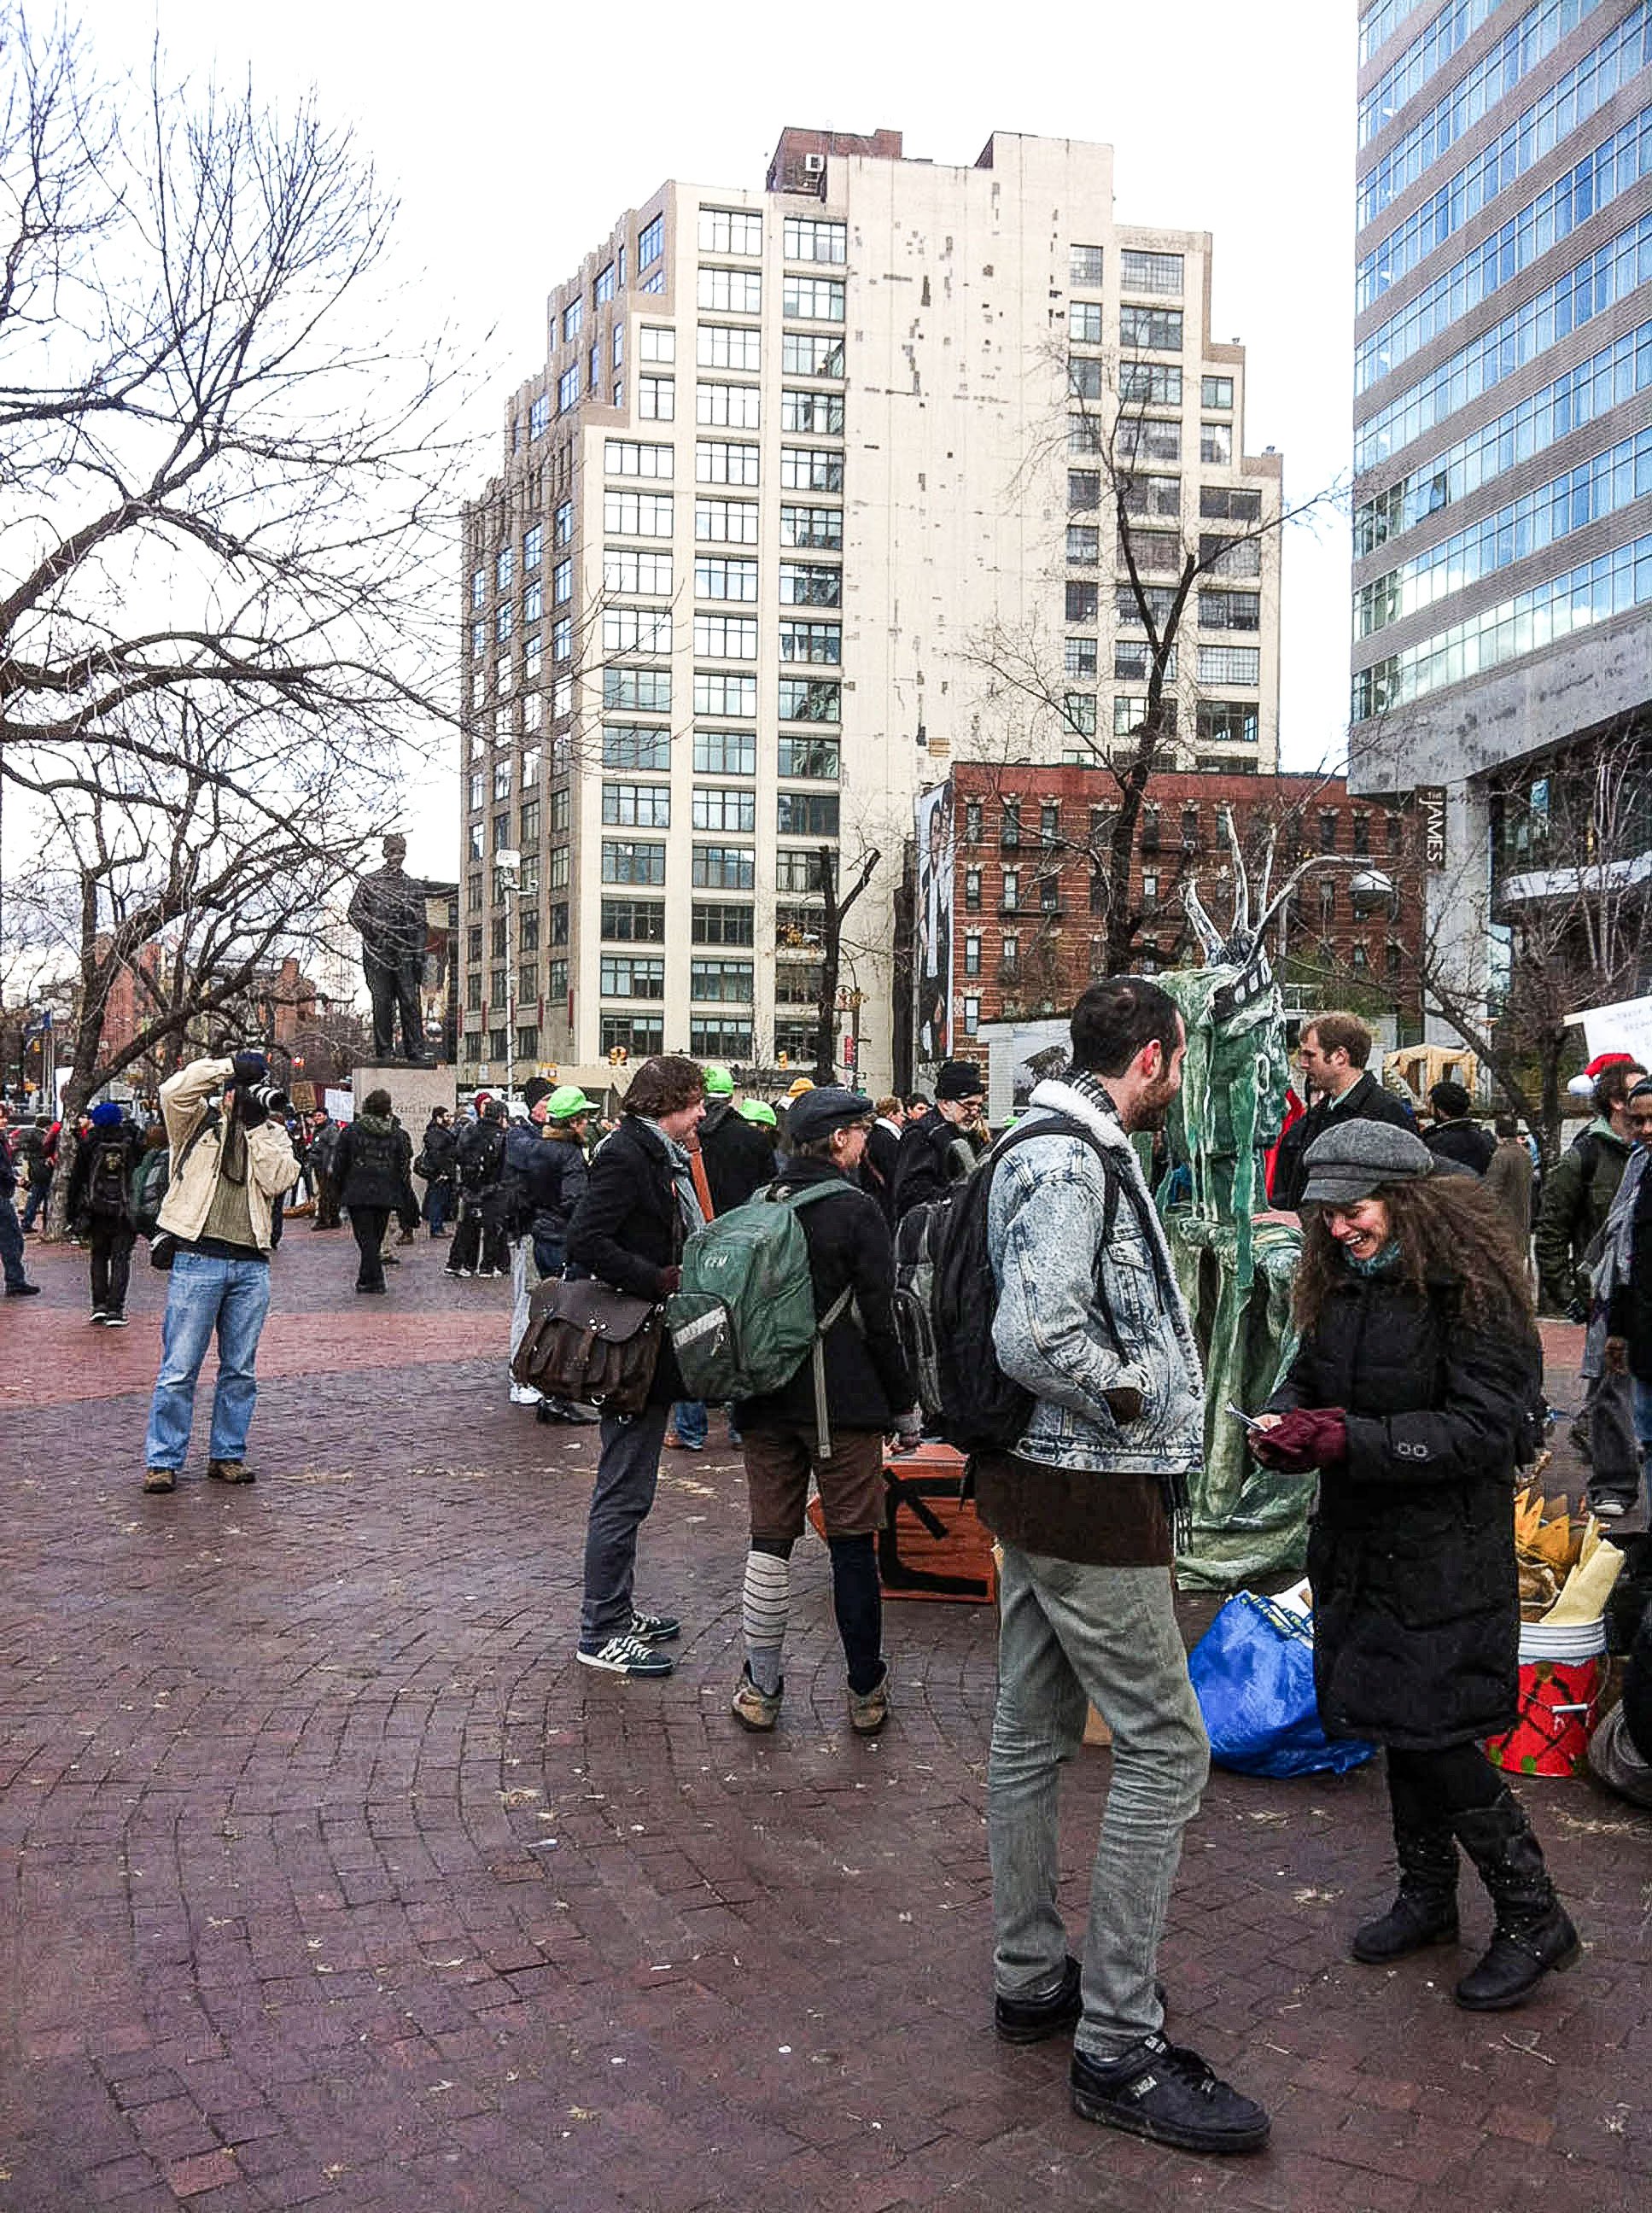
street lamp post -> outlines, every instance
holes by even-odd
[[[521,860],[521,851],[500,848],[494,855],[495,866],[505,880],[503,884],[507,920],[506,981],[507,1005],[507,1048],[505,1060],[505,1087],[508,1095],[513,1088],[516,1041],[515,969],[516,924]]]

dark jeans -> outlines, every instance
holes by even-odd
[[[509,1246],[504,1227],[493,1207],[466,1198],[462,1206],[460,1221],[450,1250],[448,1266],[453,1270],[487,1268],[503,1273],[510,1265]]]
[[[628,1629],[633,1608],[633,1580],[638,1533],[654,1502],[668,1410],[665,1405],[650,1405],[629,1419],[605,1415],[600,1424],[601,1450],[588,1521],[580,1643],[593,1652]]]
[[[315,1210],[312,1223],[312,1229],[320,1230],[338,1228],[340,1220],[337,1185],[332,1176],[318,1169],[315,1174]]]
[[[37,1170],[32,1173],[28,1196],[21,1220],[21,1228],[26,1232],[32,1229],[37,1215],[48,1204],[54,1170]]]
[[[13,1196],[0,1196],[0,1263],[3,1266],[6,1285],[21,1289],[25,1283],[23,1237]]]
[[[93,1309],[117,1314],[123,1314],[129,1285],[131,1260],[137,1232],[125,1222],[93,1217],[90,1237],[90,1287]]]
[[[423,1210],[432,1236],[440,1236],[445,1228],[453,1197],[452,1185],[444,1179],[430,1182],[426,1191]]]
[[[399,1015],[403,1050],[406,1058],[413,1059],[424,1054],[423,1015],[419,1002],[419,966],[417,961],[400,967],[388,966],[363,954],[364,973],[372,1002],[375,1051],[381,1063],[394,1058],[396,1021]]]
[[[359,1290],[381,1290],[386,1285],[381,1250],[392,1210],[382,1207],[351,1206],[350,1225],[358,1248],[359,1261],[356,1288]]]

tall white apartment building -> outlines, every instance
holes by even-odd
[[[810,1060],[819,973],[821,849],[850,881],[873,850],[878,868],[845,926],[842,979],[863,1083],[881,1089],[907,1071],[899,896],[917,791],[945,779],[952,755],[1088,759],[1077,734],[1127,732],[1140,717],[1147,644],[1122,587],[1108,442],[1121,404],[1132,417],[1131,533],[1143,573],[1173,581],[1189,546],[1244,539],[1194,596],[1176,672],[1183,763],[1272,771],[1277,760],[1280,458],[1244,455],[1245,353],[1210,336],[1210,235],[1116,224],[1109,147],[997,133],[972,168],[903,159],[899,135],[785,131],[761,192],[671,181],[623,218],[548,302],[547,360],[508,405],[503,471],[465,513],[460,1074],[604,1080],[611,1054],[681,1050],[760,1075]],[[1048,694],[1044,715],[992,673],[1008,652]]]

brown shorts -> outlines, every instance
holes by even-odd
[[[754,1539],[789,1539],[802,1535],[811,1474],[815,1478],[828,1537],[875,1533],[885,1526],[887,1497],[883,1474],[884,1441],[881,1433],[833,1430],[831,1456],[822,1460],[814,1453],[812,1435],[801,1430],[747,1429],[743,1432],[743,1451],[748,1491],[751,1533]]]

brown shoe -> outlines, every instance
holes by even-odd
[[[668,1428],[664,1436],[662,1442],[662,1448],[671,1449],[683,1449],[682,1441],[674,1430]]]
[[[889,1671],[886,1661],[880,1680],[865,1694],[858,1694],[850,1690],[848,1693],[848,1715],[851,1728],[856,1734],[871,1735],[881,1730],[889,1716]]]
[[[256,1480],[254,1472],[241,1460],[210,1460],[207,1472],[209,1479],[235,1484],[252,1484]]]
[[[146,1494],[170,1493],[174,1491],[176,1479],[175,1472],[170,1469],[157,1467],[148,1467],[145,1473],[143,1489]]]

